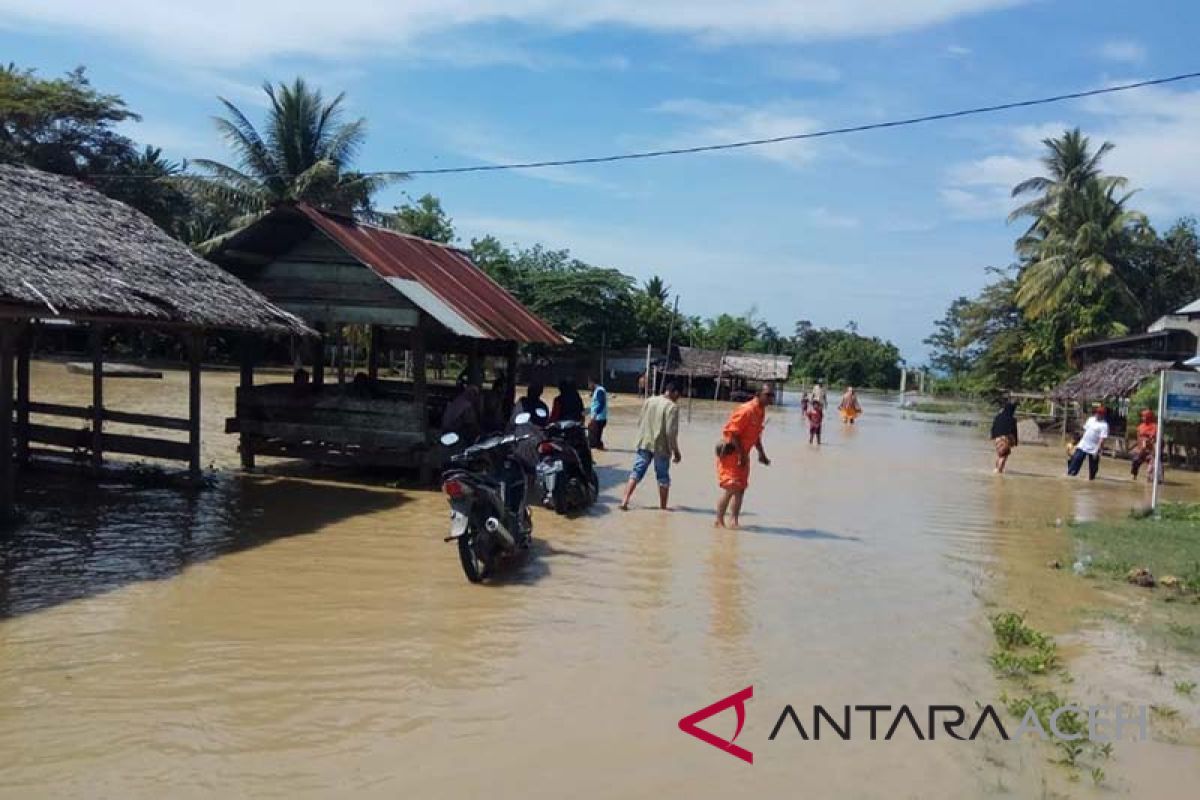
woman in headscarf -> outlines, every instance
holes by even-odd
[[[584,403],[573,379],[565,378],[558,383],[559,393],[554,400],[551,408],[550,417],[550,422],[565,421],[573,421],[582,423],[584,419]]]
[[[1158,426],[1156,415],[1149,409],[1143,409],[1140,413],[1140,422],[1136,430],[1136,444],[1132,452],[1131,475],[1136,480],[1143,464],[1147,466],[1149,480],[1154,480],[1155,468],[1155,450],[1157,446]]]
[[[848,385],[839,403],[839,411],[843,424],[854,424],[857,417],[861,415],[862,409],[854,387]]]
[[[1010,401],[1005,403],[1001,410],[995,417],[992,424],[990,435],[994,445],[996,453],[995,471],[998,475],[1003,473],[1012,450],[1018,443],[1018,430],[1017,421],[1015,416],[1016,404]]]

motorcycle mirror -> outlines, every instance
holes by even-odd
[[[523,425],[529,423],[531,418],[530,414],[526,412],[522,412],[514,418],[514,422],[518,425]]]
[[[534,413],[540,418],[545,418],[549,416],[546,410],[542,408],[537,408]]]
[[[441,444],[448,447],[456,444],[459,442],[460,438],[456,432],[447,432],[440,437]]]

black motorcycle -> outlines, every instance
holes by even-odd
[[[594,503],[599,494],[599,486],[585,426],[576,421],[559,421],[546,426],[543,431],[543,437],[538,446],[539,459],[537,466],[537,473],[542,492],[542,504],[560,514],[577,513]]]
[[[478,583],[488,578],[501,558],[510,556],[529,546],[532,534],[532,519],[527,502],[527,488],[531,466],[519,451],[522,443],[531,438],[531,434],[510,433],[490,435],[451,456],[449,468],[442,475],[442,486],[451,506],[451,530],[445,541],[456,541],[463,569],[469,582]],[[440,440],[445,447],[454,447],[461,443],[457,434],[447,433]],[[516,420],[519,425],[527,423],[530,415],[522,414]]]

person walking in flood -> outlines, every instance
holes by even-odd
[[[603,433],[607,424],[608,408],[608,398],[606,389],[593,377],[589,377],[588,383],[591,393],[589,412],[590,419],[588,425],[589,445],[594,449],[604,450],[605,446],[603,440]]]
[[[824,413],[822,406],[819,402],[813,402],[805,413],[809,426],[809,437],[808,441],[811,446],[814,442],[819,446],[821,443],[821,431]]]
[[[653,463],[658,488],[660,509],[669,511],[670,475],[670,465],[682,461],[678,443],[679,413],[677,402],[680,395],[677,385],[671,380],[664,385],[663,394],[650,397],[644,402],[640,413],[634,463],[620,509],[626,512],[634,492]]]
[[[1155,451],[1157,446],[1158,426],[1156,415],[1149,409],[1143,409],[1140,413],[1140,422],[1136,430],[1136,444],[1132,452],[1131,467],[1131,476],[1135,481],[1138,477],[1141,467],[1146,466],[1149,480],[1153,482],[1156,470]]]
[[[810,394],[810,402],[820,403],[823,408],[826,406],[826,392],[819,381],[813,385]]]
[[[1105,408],[1101,405],[1096,405],[1093,410],[1093,414],[1085,421],[1082,434],[1069,463],[1067,472],[1068,476],[1077,476],[1086,458],[1089,469],[1089,481],[1095,480],[1099,467],[1101,449],[1104,441],[1109,436],[1109,427],[1106,419],[1107,413]]]
[[[853,386],[847,386],[839,405],[839,411],[843,424],[854,424],[857,417],[861,415],[862,411],[861,405]]]
[[[764,449],[761,438],[765,422],[766,408],[773,403],[775,396],[773,388],[768,384],[764,384],[752,399],[738,406],[730,416],[723,430],[723,438],[718,447],[717,469],[719,486],[723,490],[716,509],[715,527],[726,528],[726,512],[732,515],[731,528],[738,528],[741,508],[749,480],[751,450],[757,450],[759,462],[765,466],[771,463]]]
[[[990,435],[994,445],[996,453],[995,472],[1002,475],[1012,451],[1018,445],[1018,432],[1017,421],[1015,416],[1016,404],[1012,402],[1006,402],[993,421]]]

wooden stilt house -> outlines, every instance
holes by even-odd
[[[235,416],[227,421],[227,431],[239,433],[243,466],[252,469],[256,455],[304,458],[323,462],[428,468],[443,409],[456,390],[452,383],[434,383],[426,372],[431,355],[457,355],[473,383],[483,385],[485,359],[501,361],[502,385],[489,388],[506,418],[512,407],[519,345],[528,344],[562,345],[568,341],[482,272],[462,250],[382,228],[303,204],[282,206],[221,243],[208,257],[322,333],[317,346],[298,358],[295,381],[255,385],[253,359],[244,363]],[[365,336],[370,344],[364,372],[348,377],[343,344],[349,331]],[[384,354],[403,353],[405,369],[392,377],[379,374]],[[325,354],[332,340],[336,377],[330,376]]]

